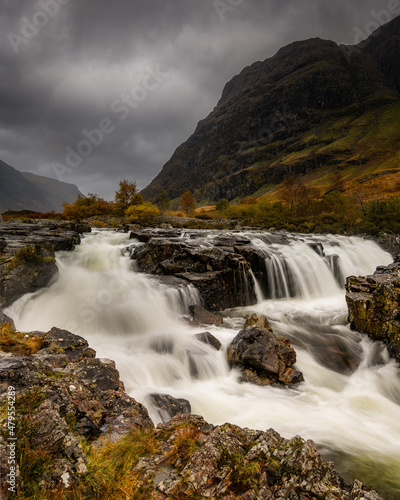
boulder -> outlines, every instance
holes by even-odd
[[[256,313],[252,313],[246,320],[244,324],[244,328],[246,328],[250,326],[255,326],[272,331],[271,328],[267,319],[264,315],[257,315]]]
[[[208,311],[200,306],[196,305],[190,305],[189,310],[193,317],[193,321],[200,323],[212,325],[219,325],[219,326],[223,325],[223,318],[220,314],[216,314],[210,311]]]
[[[397,262],[386,267],[381,266],[373,275],[362,277],[349,276],[346,281],[346,300],[349,313],[348,320],[352,329],[368,334],[372,339],[384,342],[387,346],[390,356],[400,362],[400,266]]]
[[[146,399],[158,412],[160,418],[163,423],[167,422],[176,415],[181,414],[191,414],[191,406],[189,401],[185,399],[181,398],[177,399],[167,394],[149,394]]]
[[[263,328],[256,326],[250,326],[240,331],[229,346],[227,350],[228,362],[230,367],[239,369],[241,373],[241,380],[259,385],[269,385],[275,383],[286,385],[295,384],[300,382],[304,379],[302,373],[292,368],[296,361],[296,354],[294,350],[290,345],[289,340],[281,336],[274,335],[271,329]]]
[[[221,342],[213,335],[209,332],[203,332],[195,334],[195,337],[200,341],[204,343],[212,346],[215,350],[219,351],[221,348]]]

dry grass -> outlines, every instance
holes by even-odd
[[[16,354],[30,355],[36,353],[42,348],[43,342],[43,338],[37,335],[18,332],[13,329],[10,324],[0,325],[0,350],[4,352],[10,352]]]

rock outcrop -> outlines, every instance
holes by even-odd
[[[239,499],[244,500],[306,499],[345,500],[383,500],[376,492],[367,490],[358,480],[349,485],[345,484],[331,464],[323,461],[312,440],[306,441],[297,436],[290,439],[285,439],[272,429],[266,431],[252,430],[229,424],[215,426],[208,423],[200,416],[190,415],[178,415],[166,424],[160,424],[154,432],[161,451],[158,455],[141,458],[133,471],[140,474],[143,486],[148,488],[149,498],[156,500],[195,498],[205,498],[227,500]]]
[[[242,236],[214,238],[211,246],[204,233],[194,231],[190,231],[190,238],[183,241],[180,237],[182,232],[178,230],[146,231],[148,230],[131,232],[131,239],[137,239],[141,244],[133,247],[131,257],[136,260],[139,270],[161,276],[174,276],[195,287],[199,292],[204,302],[205,307],[211,311],[220,311],[228,308],[256,304],[256,299],[253,280],[250,273],[251,268],[246,259],[237,251],[238,247],[250,241]]]
[[[39,484],[48,487],[59,485],[67,487],[87,472],[87,460],[80,444],[81,437],[91,441],[104,436],[114,441],[127,433],[132,426],[147,428],[154,427],[145,408],[125,393],[113,360],[95,358],[95,351],[89,347],[86,340],[67,331],[54,328],[47,333],[39,332],[29,333],[16,344],[2,347],[9,352],[0,351],[0,405],[4,409],[11,392],[15,417],[14,437],[18,438],[19,453],[41,453],[49,462],[49,466],[36,479]],[[1,478],[5,478],[9,471],[7,447],[10,435],[6,425],[8,417],[6,411],[1,413],[0,423],[3,430],[0,436]],[[37,346],[30,355],[21,346],[32,346],[33,342]],[[20,469],[17,475],[20,486],[24,479],[24,472]]]
[[[348,319],[352,328],[369,335],[372,339],[384,342],[387,346],[390,355],[400,363],[400,263],[394,263],[388,266],[378,267],[373,275],[362,277],[351,276],[347,278],[346,287],[346,298],[349,314]]]
[[[74,249],[76,244],[80,244],[80,233],[91,231],[90,226],[78,223],[61,221],[49,221],[45,220],[28,223],[17,222],[13,223],[0,223],[0,306],[6,307],[26,293],[31,293],[49,285],[58,272],[54,257],[55,252],[61,250],[68,251]]]
[[[241,380],[245,382],[250,382],[259,385],[268,385],[276,383],[286,385],[296,384],[303,380],[303,376],[301,372],[292,368],[296,361],[296,354],[288,339],[274,334],[268,323],[267,319],[263,316],[252,315],[245,326],[233,340],[227,350],[228,362],[231,367],[239,369],[241,373]]]

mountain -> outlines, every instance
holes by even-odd
[[[75,185],[70,184],[46,177],[33,174],[20,172],[2,161],[0,161],[0,213],[9,210],[30,210],[42,212],[61,211],[63,202],[72,203],[80,193],[83,196]]]
[[[279,50],[275,56],[247,67],[227,84],[217,105],[207,118],[199,122],[193,135],[177,149],[156,178],[140,193],[147,199],[154,200],[161,189],[165,189],[172,200],[189,188],[198,201],[204,202],[226,198],[230,200],[240,197],[272,193],[288,173],[303,177],[305,183],[324,189],[332,182],[335,172],[340,172],[346,184],[367,183],[379,176],[383,186],[400,185],[399,153],[400,131],[400,16],[376,31],[365,41],[355,46],[339,46],[332,41],[313,39],[293,43]]]

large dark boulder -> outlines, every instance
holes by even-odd
[[[346,298],[349,314],[348,318],[351,328],[369,335],[372,339],[381,341],[385,343],[391,356],[400,362],[400,264],[394,263],[389,266],[380,266],[373,275],[361,277],[351,276],[346,279]]]
[[[292,368],[296,361],[296,354],[294,350],[291,346],[289,340],[281,336],[274,335],[271,328],[265,328],[257,326],[248,326],[239,332],[227,349],[227,353],[229,365],[233,368],[238,368],[241,373],[241,380],[259,385],[269,385],[275,383],[286,385],[299,383],[303,380],[303,376],[301,372]]]

